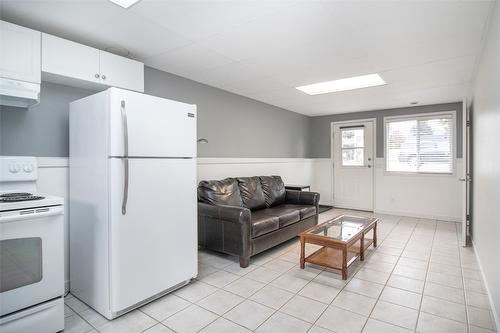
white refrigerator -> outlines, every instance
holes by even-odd
[[[116,88],[111,88],[104,91],[70,103],[70,286],[72,294],[107,318],[112,319],[184,285],[197,275],[196,116],[196,106]]]

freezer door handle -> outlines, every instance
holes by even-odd
[[[127,116],[125,108],[125,102],[123,99],[121,102],[121,113],[123,125],[124,152],[124,156],[123,160],[124,164],[124,187],[123,191],[122,210],[122,215],[126,215],[127,204],[128,198],[129,176],[129,171],[128,148],[128,131]]]

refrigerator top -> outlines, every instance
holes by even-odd
[[[180,158],[195,158],[197,153],[197,145],[196,122],[197,114],[196,105],[188,104],[116,88],[109,88],[109,156],[125,157]]]

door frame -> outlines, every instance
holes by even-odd
[[[462,197],[462,214],[461,241],[460,241],[462,248],[471,245],[471,225],[472,221],[471,216],[471,195],[472,191],[471,176],[471,159],[470,161],[472,145],[471,144],[471,134],[472,127],[470,110],[471,106],[471,101],[465,97],[462,103],[462,170],[457,170],[457,173],[463,177],[458,180],[464,182],[462,189],[463,190]]]
[[[335,195],[334,191],[335,181],[335,176],[334,143],[334,126],[339,125],[348,125],[363,122],[371,122],[373,127],[372,134],[373,153],[372,176],[372,202],[373,212],[377,211],[376,210],[376,203],[375,196],[376,190],[375,171],[376,167],[377,141],[376,142],[377,134],[377,118],[365,118],[361,119],[340,121],[335,121],[330,123],[330,160],[331,180],[332,178],[331,187],[331,198],[333,206],[335,207]]]

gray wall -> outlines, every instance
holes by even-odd
[[[308,157],[309,119],[308,117],[208,86],[174,75],[150,68],[146,68],[145,90],[149,94],[198,105],[198,137],[208,139],[209,143],[198,145],[198,155],[204,157]]]
[[[198,136],[209,140],[209,144],[200,144],[198,155],[204,157],[308,157],[309,118],[305,116],[215,88],[167,73],[146,67],[145,72],[145,93],[198,105]],[[43,82],[41,92],[41,103],[28,110],[10,107],[0,106],[0,155],[23,155],[68,157],[68,132],[69,102],[94,93],[93,91]]]
[[[28,109],[15,108],[15,107],[0,106],[0,155],[20,155],[53,157],[68,156],[69,145],[68,138],[69,102],[89,95],[93,93],[92,91],[43,82],[41,86],[41,103]]]
[[[370,111],[322,116],[312,118],[310,124],[310,157],[315,158],[330,158],[331,152],[330,142],[331,128],[331,122],[352,120],[372,118],[376,118],[376,157],[384,157],[384,122],[383,118],[387,116],[393,116],[444,111],[456,111],[457,124],[456,128],[457,132],[457,142],[460,143],[462,139],[462,102],[454,103],[409,107],[390,109]],[[462,152],[461,145],[457,144],[457,157],[462,157]]]
[[[500,240],[500,211],[498,207],[500,200],[500,151],[499,147],[500,137],[500,96],[499,92],[500,82],[500,4],[497,3],[492,13],[492,18],[483,53],[480,59],[478,70],[474,85],[472,117],[472,126],[473,130],[472,141],[472,162],[473,166],[472,173],[472,184],[473,192],[472,211],[473,239],[475,250],[480,261],[493,305],[496,310],[497,326],[500,315],[500,268],[498,256],[498,248]]]

